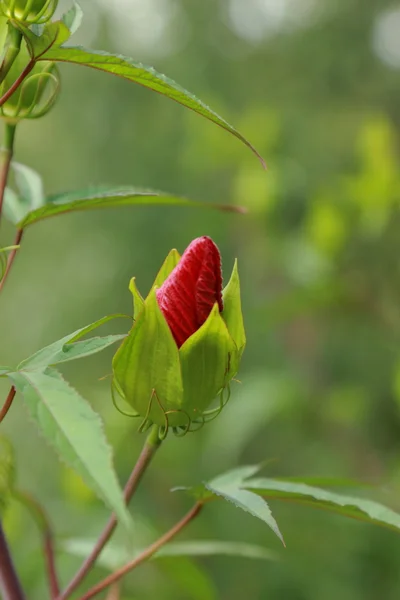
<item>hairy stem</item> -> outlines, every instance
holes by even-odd
[[[4,533],[4,532],[0,521],[0,592],[1,590],[3,600],[25,600],[25,597],[15,570]]]
[[[1,217],[5,191],[14,150],[14,145],[16,125],[7,122],[5,125],[3,146],[1,154],[0,179],[0,221]]]
[[[5,271],[0,281],[0,293],[4,286],[14,261],[16,255],[19,248],[14,248],[8,255],[7,263]],[[22,239],[23,233],[23,229],[16,230],[17,231],[14,243],[15,246],[19,246]]]
[[[0,411],[0,423],[3,421],[7,414],[11,406],[13,401],[16,394],[16,390],[14,386],[12,386],[4,404]]]
[[[170,541],[188,525],[199,513],[203,507],[203,503],[197,502],[187,514],[166,533],[155,542],[152,544],[133,560],[115,572],[104,579],[98,584],[91,588],[80,600],[89,600],[120,579],[125,575],[153,556],[160,548]]]
[[[51,600],[54,600],[60,592],[55,563],[55,556],[52,530],[48,516],[42,506],[28,493],[20,491],[14,491],[14,497],[22,503],[29,511],[36,523],[42,535],[42,545],[45,564],[49,586]]]
[[[157,450],[161,443],[158,426],[154,425],[149,434],[140,455],[125,487],[124,492],[125,502],[128,504]],[[111,537],[117,525],[116,515],[112,515],[91,553],[83,563],[78,571],[66,588],[56,600],[66,600],[84,579],[94,565],[99,555]]]

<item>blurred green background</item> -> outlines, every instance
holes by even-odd
[[[75,42],[125,54],[155,66],[208,103],[248,137],[268,161],[267,173],[245,147],[219,128],[173,102],[130,83],[80,67],[62,66],[63,92],[55,109],[44,120],[22,124],[17,133],[17,159],[41,172],[49,194],[97,184],[123,184],[155,188],[201,200],[243,205],[250,211],[246,217],[196,209],[132,207],[70,215],[48,220],[29,229],[3,296],[0,317],[0,364],[14,364],[40,347],[107,314],[132,310],[128,282],[133,274],[144,293],[170,247],[182,251],[195,236],[210,234],[220,247],[227,275],[238,256],[248,341],[238,383],[223,414],[197,434],[168,439],[134,500],[133,509],[149,540],[170,526],[190,506],[188,498],[168,492],[171,487],[199,482],[237,465],[273,458],[263,472],[271,476],[349,477],[378,485],[376,489],[362,492],[400,510],[400,265],[399,250],[400,3],[387,0],[81,0],[86,17]],[[277,551],[280,561],[266,562],[232,558],[162,561],[142,567],[125,580],[121,600],[239,600],[243,598],[291,600],[397,600],[400,595],[400,538],[395,533],[311,509],[275,501],[270,503],[287,543],[286,551],[266,525],[220,502],[210,506],[185,535],[189,538],[210,538],[254,542]],[[29,421],[18,397],[2,429],[15,442],[19,486],[35,495],[48,510],[59,537],[97,536],[108,513],[74,474],[60,463]],[[108,437],[115,448],[117,473],[124,482],[143,441],[134,422],[115,411],[110,400],[110,379],[99,380],[110,372],[112,350],[69,366],[64,373],[103,416]],[[44,600],[46,593],[37,531],[24,510],[15,504],[7,513],[5,524],[29,600]],[[60,569],[65,583],[80,561],[60,554]],[[0,391],[4,397],[8,387],[2,379]],[[11,226],[3,232],[12,240]]]

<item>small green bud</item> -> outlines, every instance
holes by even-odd
[[[50,20],[56,9],[58,4],[58,0],[1,0],[0,7],[5,16],[27,24],[40,23],[44,23]]]
[[[130,286],[134,301],[134,325],[113,359],[114,387],[133,408],[136,414],[143,419],[142,427],[155,423],[167,431],[170,426],[177,430],[187,431],[218,413],[224,404],[224,391],[229,389],[229,383],[236,374],[246,342],[241,309],[239,277],[236,262],[229,282],[223,291],[219,251],[210,238],[203,237],[193,241],[181,258],[176,250],[171,251],[164,263],[147,298],[143,300],[132,279]],[[216,396],[220,396],[220,408],[207,410]]]
[[[0,108],[0,115],[4,118],[13,121],[24,119],[38,118],[46,114],[53,105],[58,95],[60,84],[60,77],[56,64],[48,61],[41,61],[36,63],[33,69],[13,94]],[[21,49],[10,70],[0,87],[0,95],[3,95],[12,85],[21,73],[29,61],[29,54],[24,41]]]

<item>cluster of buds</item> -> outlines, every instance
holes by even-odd
[[[239,280],[236,262],[228,285],[222,290],[221,260],[218,248],[209,237],[201,237],[192,242],[181,257],[175,249],[170,252],[157,276],[149,294],[144,301],[133,278],[130,284],[134,302],[134,325],[114,357],[113,363],[114,387],[142,419],[141,430],[157,423],[165,436],[171,426],[176,433],[189,431],[218,414],[229,396],[229,383],[238,371],[241,356],[246,343],[242,317]],[[208,410],[211,402],[219,396],[220,402],[215,409]]]
[[[31,71],[5,103],[0,106],[0,116],[10,121],[15,122],[22,119],[29,119],[38,118],[46,114],[50,110],[58,96],[60,85],[59,71],[55,63],[48,61],[41,61],[36,63]],[[5,50],[3,62],[0,71],[5,68],[5,76],[1,77],[0,96],[6,93],[19,77],[29,62],[30,56],[25,42],[20,33],[6,17],[0,17],[0,40],[2,37]],[[26,2],[27,7],[31,10],[40,8],[38,3]],[[10,9],[16,10],[22,3],[11,5]],[[48,4],[41,2],[44,8]],[[5,66],[9,60],[9,67]]]
[[[27,25],[45,23],[51,19],[58,5],[58,0],[0,0],[0,10],[5,17],[18,21]]]

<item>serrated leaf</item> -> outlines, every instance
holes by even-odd
[[[210,540],[191,540],[182,542],[171,542],[162,547],[157,553],[153,555],[152,560],[170,557],[187,557],[218,556],[216,555],[255,559],[268,560],[275,560],[278,558],[276,553],[266,548],[256,545],[246,543],[230,541]],[[117,569],[141,553],[143,549],[139,549],[134,552],[129,552],[124,548],[114,543],[109,543],[99,557],[98,564],[108,570],[113,571]],[[63,542],[61,548],[66,552],[80,558],[86,558],[91,552],[95,544],[92,540],[82,539],[70,539]]]
[[[258,478],[245,481],[246,489],[271,499],[275,498],[288,500],[324,509],[360,520],[385,526],[400,531],[400,514],[381,504],[370,500],[336,493],[302,483],[264,478]]]
[[[258,495],[247,490],[241,489],[232,485],[221,486],[217,488],[213,487],[209,484],[205,484],[207,489],[214,494],[223,498],[232,504],[264,522],[268,525],[281,541],[285,547],[285,543],[283,537],[266,501]]]
[[[158,73],[152,68],[142,65],[125,56],[110,54],[105,52],[89,50],[82,47],[64,47],[54,46],[47,51],[41,54],[40,59],[60,62],[64,62],[76,64],[111,73],[118,76],[141,85],[166,96],[210,120],[229,132],[251,149],[265,167],[263,159],[257,151],[247,139],[224,119],[195,96],[167,77]]]
[[[263,465],[259,464],[257,465],[246,465],[235,468],[224,473],[220,475],[208,482],[211,487],[219,488],[221,487],[230,486],[239,487],[243,484],[245,480],[259,472]]]
[[[101,337],[95,337],[84,341],[76,342],[81,338],[102,325],[115,318],[124,317],[126,315],[119,314],[104,317],[97,321],[68,335],[38,351],[18,365],[17,370],[36,370],[60,363],[85,357],[101,351],[111,345],[125,338],[125,334],[110,335]]]
[[[83,12],[79,4],[74,0],[73,1],[73,5],[62,17],[62,21],[66,26],[72,35],[78,30],[81,24],[83,16]]]
[[[108,189],[103,187],[99,189],[86,190],[59,194],[48,198],[45,205],[24,215],[18,222],[18,227],[22,229],[36,222],[65,213],[104,208],[113,208],[119,206],[142,205],[169,206],[175,205],[202,208],[232,212],[244,212],[239,208],[228,205],[207,203],[167,194],[162,192],[123,187]]]
[[[78,473],[92,490],[114,511],[118,518],[126,527],[130,527],[130,519],[112,462],[112,451],[106,439],[100,418],[91,407],[62,377],[55,369],[48,368],[44,371],[11,373],[8,376],[22,396],[32,418],[46,439],[54,448],[61,459]]]
[[[11,443],[5,437],[1,436],[0,439],[0,517],[6,508],[11,497],[15,481],[15,459],[13,449]]]

